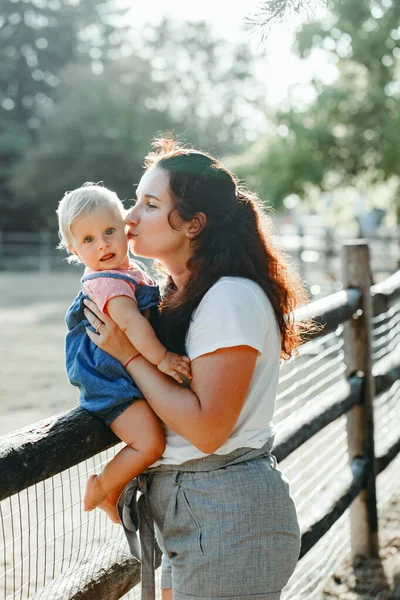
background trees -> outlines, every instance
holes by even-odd
[[[323,83],[323,75],[311,82],[315,100],[305,110],[295,102],[277,113],[277,131],[281,134],[260,144],[252,149],[252,160],[243,161],[242,170],[258,187],[262,195],[278,206],[289,193],[304,194],[308,184],[314,184],[324,191],[346,185],[358,185],[361,180],[364,186],[391,179],[400,182],[400,4],[391,0],[375,0],[366,2],[359,0],[334,0],[331,11],[319,22],[308,23],[299,32],[296,39],[296,48],[301,58],[308,58],[322,53],[336,70],[335,80],[329,84]],[[398,192],[397,205],[400,219],[400,197]]]
[[[190,143],[219,155],[232,157],[231,165],[278,210],[284,198],[292,193],[305,197],[310,185],[324,191],[347,185],[367,187],[377,182],[390,180],[392,187],[400,181],[400,73],[400,5],[392,0],[332,0],[332,10],[303,26],[296,38],[296,51],[302,59],[323,57],[332,76],[329,82],[324,71],[309,84],[309,103],[300,102],[296,89],[278,110],[265,105],[263,82],[254,75],[256,61],[248,45],[228,42],[215,36],[205,22],[182,23],[165,20],[156,27],[145,26],[140,32],[127,28],[124,12],[110,1],[82,0],[0,0],[0,51],[5,58],[0,65],[0,229],[21,229],[20,216],[23,207],[31,212],[24,228],[55,227],[54,210],[63,192],[87,180],[102,181],[127,198],[140,175],[142,162],[152,136],[170,129]],[[289,0],[264,1],[258,21],[261,31],[297,8],[307,11],[314,3],[300,3]],[[324,4],[324,0],[316,0],[315,5]]]
[[[55,228],[55,209],[64,192],[88,180],[103,182],[124,197],[131,197],[133,185],[140,177],[142,163],[152,137],[161,131],[172,130],[184,140],[219,154],[241,151],[264,122],[262,85],[253,74],[253,57],[248,47],[217,38],[205,22],[182,23],[165,20],[155,27],[146,27],[139,34],[119,25],[124,22],[120,12],[111,13],[111,3],[98,4],[93,0],[81,0],[72,6],[53,0],[37,3],[40,7],[36,13],[36,0],[30,0],[21,10],[19,17],[10,12],[4,18],[0,33],[0,42],[11,57],[9,67],[1,74],[4,90],[0,146],[3,150],[4,169],[0,194],[0,216],[2,229],[21,228],[19,221],[22,208],[30,211],[23,228]],[[12,35],[6,32],[14,23],[17,28]],[[24,63],[21,71],[17,61]]]
[[[116,7],[109,11],[109,2],[93,0],[76,0],[72,3],[65,0],[29,0],[22,2],[15,0],[0,0],[0,111],[0,219],[3,228],[16,217],[13,194],[9,184],[13,168],[36,141],[38,131],[46,115],[53,105],[60,79],[60,71],[72,61],[90,62],[92,57],[101,55],[113,47],[119,40],[110,36],[115,30],[112,20],[122,16],[122,11]]]

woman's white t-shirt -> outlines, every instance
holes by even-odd
[[[267,296],[258,284],[249,279],[236,277],[223,277],[207,291],[194,313],[186,338],[187,354],[192,361],[198,357],[222,348],[245,345],[255,348],[259,353],[248,394],[237,422],[228,440],[217,450],[214,454],[228,454],[240,447],[261,448],[268,439],[274,435],[273,418],[279,374],[281,345],[279,330],[272,306]],[[166,448],[162,458],[154,464],[181,464],[189,460],[201,458],[207,455],[170,429],[165,426]]]

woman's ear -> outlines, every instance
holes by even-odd
[[[196,237],[202,231],[206,224],[207,219],[205,213],[199,212],[194,215],[189,224],[187,231],[187,236],[192,239]]]

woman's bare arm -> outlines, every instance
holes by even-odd
[[[129,363],[127,370],[142,391],[149,404],[164,423],[203,452],[208,454],[216,451],[229,437],[239,416],[249,389],[257,358],[258,351],[248,346],[236,346],[231,348],[224,348],[197,358],[192,361],[192,374],[191,389],[183,388],[162,373],[142,356]],[[94,304],[87,302],[95,316],[88,311],[87,317],[95,328],[101,319],[105,325],[99,329],[100,336],[88,330],[89,337],[105,351],[124,364],[135,353],[135,349],[124,334],[107,315],[102,315]]]
[[[191,389],[182,389],[174,384],[169,388],[163,378],[155,378],[154,369],[145,359],[128,364],[128,371],[139,387],[153,409],[165,424],[205,453],[211,453],[218,449],[229,437],[237,421],[247,395],[254,370],[258,351],[248,346],[236,346],[231,348],[224,348],[202,356],[192,361],[192,374]]]

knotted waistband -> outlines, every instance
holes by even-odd
[[[117,507],[119,515],[128,543],[131,554],[141,563],[142,600],[155,600],[155,541],[153,517],[147,494],[149,484],[155,475],[170,472],[200,472],[211,471],[247,461],[263,457],[269,457],[272,467],[276,468],[276,459],[271,453],[274,438],[270,438],[260,449],[240,448],[227,455],[209,455],[201,459],[188,461],[180,465],[162,465],[149,469],[130,482],[125,488],[118,501]],[[137,499],[138,492],[142,495]],[[139,532],[140,544],[138,537]]]

